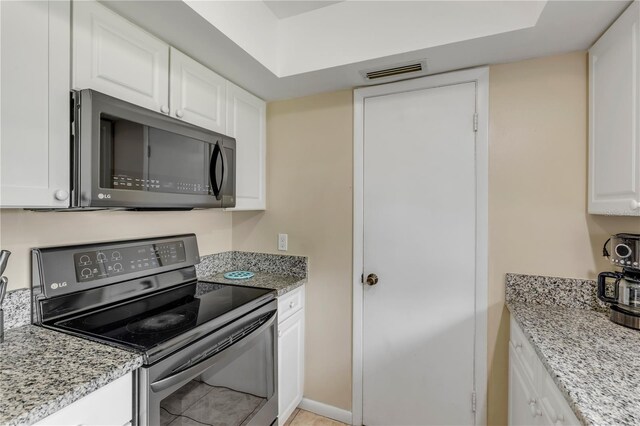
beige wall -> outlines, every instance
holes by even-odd
[[[504,274],[508,272],[593,279],[599,271],[610,269],[601,256],[601,247],[609,234],[623,231],[640,233],[640,218],[592,216],[586,213],[587,176],[587,60],[585,52],[569,54],[495,66],[490,68],[490,157],[489,304],[489,425],[503,425],[507,420],[508,313],[504,308]]]
[[[489,350],[489,424],[506,424],[508,341],[508,314],[504,309],[504,273],[511,272],[581,278],[594,278],[598,271],[609,268],[601,256],[601,245],[609,234],[622,231],[640,232],[640,218],[589,216],[586,211],[587,153],[587,80],[586,53],[580,52],[570,54],[490,67],[490,203]],[[310,255],[311,279],[308,291],[306,397],[346,409],[350,407],[351,250],[351,96],[349,92],[339,92],[269,104],[268,120],[269,178],[268,210],[264,213],[235,213],[233,221],[233,244],[236,249],[275,251],[277,232],[290,233],[290,253]],[[339,149],[342,155],[330,156],[324,148]]]
[[[309,282],[306,289],[306,346],[305,397],[348,410],[351,408],[351,330],[352,208],[352,91],[342,91],[292,100],[270,103],[267,112],[268,170],[267,187],[268,203],[266,212],[233,213],[233,248],[241,250],[277,252],[277,233],[289,234],[289,253],[309,256]]]
[[[9,289],[25,288],[31,286],[30,251],[31,247],[38,247],[154,236],[158,236],[185,233],[197,233],[200,254],[214,253],[231,249],[231,213],[213,210],[199,210],[188,212],[125,212],[121,211],[71,212],[36,212],[2,209],[0,213],[0,248],[8,250],[12,252],[5,274],[9,279]]]

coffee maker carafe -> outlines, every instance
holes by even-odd
[[[621,268],[620,272],[601,272],[598,277],[598,298],[610,305],[610,319],[614,322],[631,328],[640,329],[640,234],[632,234],[625,233],[613,235],[605,244],[603,251],[605,256],[609,257],[612,264]],[[611,254],[607,247],[610,240]]]

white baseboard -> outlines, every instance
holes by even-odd
[[[304,410],[350,425],[352,424],[352,412],[309,399],[303,398],[298,407]]]

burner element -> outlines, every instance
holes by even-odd
[[[194,314],[190,312],[186,312],[182,313],[164,313],[140,320],[129,323],[126,327],[129,332],[140,334],[162,332],[177,329],[190,324],[191,320],[195,318]]]

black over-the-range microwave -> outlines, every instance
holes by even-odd
[[[233,138],[189,124],[89,89],[72,92],[72,174],[71,208],[156,209],[178,209],[235,207],[236,142]]]

